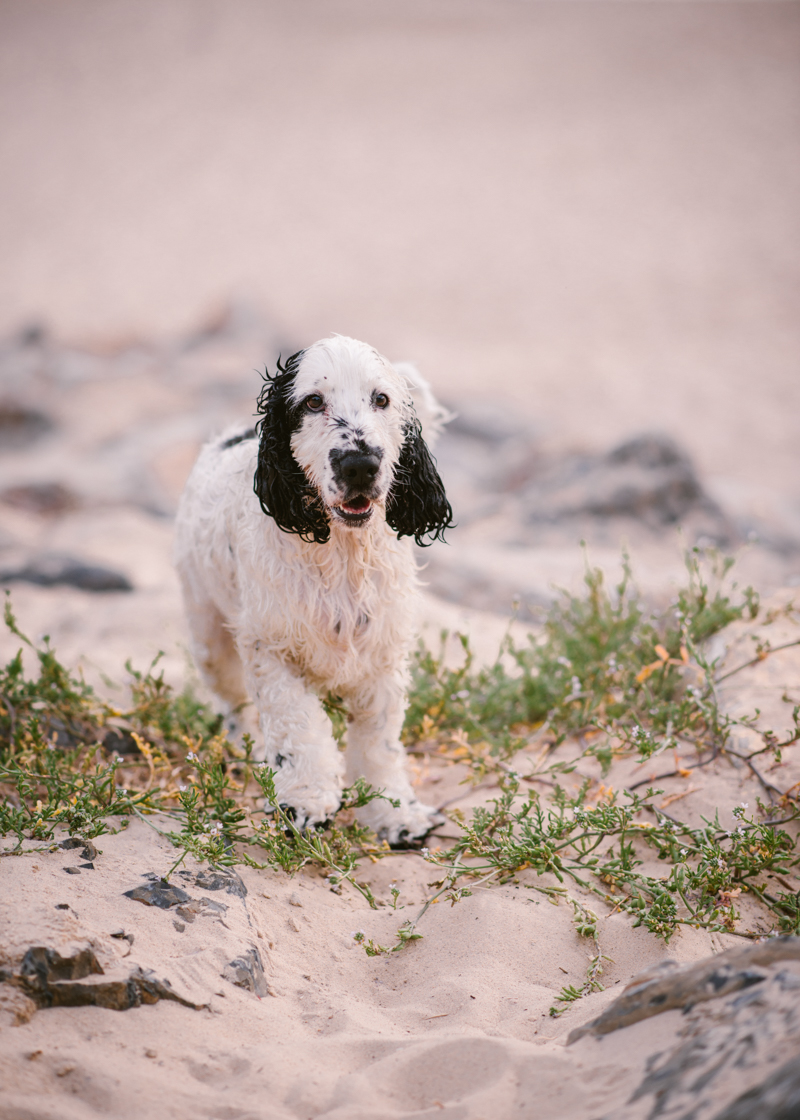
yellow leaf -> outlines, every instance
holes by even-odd
[[[663,662],[659,660],[646,666],[637,674],[635,679],[637,683],[643,683],[655,671],[663,666]]]

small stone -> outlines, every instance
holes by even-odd
[[[150,1048],[145,1048],[144,1053],[147,1058],[154,1059],[158,1057],[157,1051]]]
[[[67,867],[63,869],[67,874],[74,875],[79,875],[82,873],[78,867]]]
[[[178,887],[170,885],[166,880],[157,880],[148,885],[144,885],[123,893],[124,896],[149,906],[165,909],[192,901],[189,895]]]
[[[69,909],[69,905],[65,903],[60,903],[62,904],[57,904],[56,903],[55,908],[61,910],[67,910]]]
[[[288,920],[288,925],[294,932],[299,933],[301,928],[298,922],[294,916],[290,916]]]
[[[181,933],[185,931],[186,926],[185,923],[177,920],[173,920],[173,925],[176,930]]]
[[[251,948],[227,965],[223,972],[223,978],[239,987],[250,991],[260,998],[268,993],[268,987],[260,955],[256,948]]]
[[[82,868],[95,870],[94,869],[94,863],[92,862],[87,862],[80,865],[78,865]]]
[[[0,573],[1,582],[21,581],[43,586],[68,585],[88,592],[133,591],[133,586],[126,576],[121,573],[99,566],[86,563],[78,558],[53,554],[45,554],[32,558],[22,567]]]
[[[288,900],[290,905],[296,907],[303,908],[303,902],[300,898],[297,892],[293,892],[290,896]]]

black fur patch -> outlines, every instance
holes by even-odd
[[[221,445],[221,450],[228,449],[241,443],[242,442],[255,438],[257,433],[255,428],[251,428],[244,432],[236,435],[224,441]]]
[[[433,458],[422,436],[419,421],[415,418],[406,426],[406,435],[387,502],[386,522],[397,531],[398,537],[413,536],[418,545],[425,547],[437,539],[444,540],[444,531],[453,525],[453,513]]]
[[[258,463],[254,479],[254,489],[264,513],[272,517],[280,529],[288,533],[297,533],[303,540],[326,543],[330,536],[330,527],[327,513],[321,499],[292,454],[290,440],[302,421],[302,406],[292,402],[292,393],[299,365],[304,354],[302,350],[288,358],[284,367],[278,359],[276,374],[265,373],[265,383],[257,404],[257,410],[261,417],[256,426],[260,438]]]

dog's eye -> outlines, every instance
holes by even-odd
[[[389,397],[384,393],[376,393],[373,398],[373,402],[376,408],[385,409],[389,404]]]
[[[304,406],[310,411],[315,412],[319,412],[323,410],[326,405],[322,396],[318,394],[312,394],[305,399]]]

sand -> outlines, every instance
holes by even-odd
[[[401,8],[387,0],[236,0],[111,0],[99,6],[82,0],[7,0],[0,13],[0,244],[0,333],[42,320],[63,336],[112,344],[184,331],[231,298],[250,298],[278,329],[280,347],[298,347],[335,331],[366,339],[391,356],[417,359],[443,393],[496,393],[499,384],[550,438],[602,447],[638,429],[663,428],[680,438],[726,493],[755,508],[798,502],[797,252],[800,157],[797,126],[799,9],[796,3],[532,2],[525,0],[409,0]]]
[[[51,433],[2,455],[2,488],[61,482],[75,503],[51,515],[0,502],[0,563],[4,571],[53,551],[110,567],[132,580],[133,592],[100,594],[14,583],[12,601],[24,631],[50,635],[62,659],[110,696],[120,696],[126,658],[142,669],[159,653],[170,683],[195,682],[170,554],[174,505],[202,439],[252,409],[263,365],[333,330],[368,339],[391,357],[416,359],[443,398],[523,418],[537,455],[608,450],[619,439],[657,428],[675,436],[693,457],[705,488],[737,524],[764,524],[779,544],[747,546],[738,569],[780,608],[797,595],[800,456],[796,318],[798,7],[795,3],[447,3],[279,2],[10,0],[0,10],[0,304],[0,400],[46,412]],[[30,947],[92,952],[110,989],[142,976],[181,997],[119,1010],[93,1006],[35,1009],[16,987],[0,982],[0,1119],[429,1120],[644,1120],[662,1091],[647,1072],[679,1069],[667,1115],[707,1120],[800,1049],[791,1009],[773,1022],[720,999],[567,1045],[570,1033],[606,1009],[637,973],[667,959],[686,965],[743,943],[741,938],[684,929],[666,945],[597,899],[605,986],[554,1019],[548,1012],[562,985],[582,982],[592,946],[576,934],[569,905],[551,905],[533,874],[430,909],[419,924],[423,937],[398,955],[368,958],[353,933],[386,943],[432,892],[436,873],[419,853],[400,853],[361,870],[382,905],[376,911],[346,885],[340,894],[309,868],[291,879],[268,870],[238,869],[245,893],[211,888],[191,859],[173,878],[196,903],[191,920],[125,896],[168,870],[176,857],[156,817],[100,839],[94,861],[69,848],[0,859],[0,968],[15,972]],[[469,632],[480,661],[494,658],[515,590],[544,605],[559,585],[579,589],[584,560],[575,539],[513,545],[504,524],[470,506],[448,552],[433,552],[429,582],[454,602],[426,593],[424,635],[432,643],[441,628]],[[661,761],[615,764],[615,786],[656,778],[666,807],[687,822],[788,791],[800,778],[795,748],[756,775],[733,757],[662,781]],[[782,733],[798,700],[798,648],[776,653],[729,678],[720,695],[726,710]],[[672,530],[651,536],[632,531],[634,567],[649,603],[666,603],[681,577],[681,543]],[[421,796],[469,811],[495,792],[462,784],[463,768],[415,760]],[[757,640],[793,641],[797,623],[785,618],[732,625],[713,647],[731,668],[748,661]],[[723,1049],[701,1092],[680,1064],[693,1038]],[[591,546],[591,559],[616,577],[624,532],[617,526]],[[741,899],[741,930],[766,933],[763,912]],[[256,952],[263,970],[249,991],[234,982]],[[737,728],[733,750],[752,749],[758,733]],[[602,775],[587,761],[578,770],[598,795]],[[18,643],[3,631],[0,656],[9,658]],[[46,336],[8,337],[39,322]],[[753,1014],[738,1035],[732,1017]]]
[[[571,891],[598,913],[605,990],[587,996],[555,1020],[548,1012],[563,984],[581,985],[593,947],[575,933],[570,905],[555,905],[532,887],[556,882],[524,870],[508,885],[477,889],[453,907],[442,899],[420,920],[421,939],[398,954],[370,959],[353,936],[359,932],[381,944],[393,944],[395,930],[434,893],[437,873],[418,852],[397,853],[359,872],[380,902],[375,911],[347,884],[337,894],[323,876],[309,868],[294,876],[243,868],[220,887],[190,858],[169,879],[197,902],[186,910],[150,907],[123,893],[155,882],[175,864],[175,849],[158,831],[171,825],[156,815],[98,840],[92,868],[78,850],[46,850],[0,860],[0,967],[15,971],[31,946],[46,946],[66,958],[89,946],[109,983],[143,973],[171,987],[184,1004],[167,1000],[122,1011],[93,1006],[34,1009],[32,1003],[0,984],[0,1076],[3,1120],[175,1117],[376,1120],[441,1116],[470,1120],[507,1116],[546,1118],[646,1117],[653,1105],[652,1091],[632,1100],[656,1054],[680,1052],[686,1018],[678,1011],[567,1047],[569,1033],[599,1014],[637,973],[664,960],[690,963],[744,942],[735,936],[682,928],[666,945],[600,900]],[[95,597],[68,590],[21,588],[14,595],[20,618],[49,616],[66,643],[88,642],[107,668],[124,640],[108,641],[116,627],[141,656],[147,627],[131,623],[149,593],[112,597],[98,613]],[[750,771],[731,759],[658,783],[672,812],[693,824],[719,807],[724,826],[734,805],[768,796]],[[729,678],[724,702],[740,714],[760,704],[766,725],[781,733],[790,723],[784,692],[797,693],[800,659],[797,647],[779,652]],[[728,1055],[698,1114],[704,1118],[759,1081],[797,1048],[792,1031],[783,1027],[771,1049],[740,1070]],[[494,794],[491,785],[472,790],[459,765],[416,760],[418,792],[428,800],[468,810]],[[735,624],[715,640],[731,668],[748,659],[754,636],[777,645],[797,637],[798,624],[780,618],[772,624]],[[490,654],[502,620],[461,610],[460,623],[471,627],[483,657]],[[182,628],[174,589],[158,635],[172,671],[179,674],[180,654],[168,637]],[[644,765],[621,759],[610,779],[617,787],[671,768],[662,757]],[[263,970],[250,991],[238,988],[229,968],[255,951]],[[800,779],[800,766],[790,753],[765,776],[784,790]],[[764,930],[762,913],[742,899],[740,930]],[[586,760],[571,780],[590,777],[599,792],[600,769]],[[446,623],[453,608],[428,599],[428,613]],[[400,889],[397,911],[390,905],[393,884]],[[786,606],[786,593],[769,606]],[[4,656],[15,641],[3,638]]]

